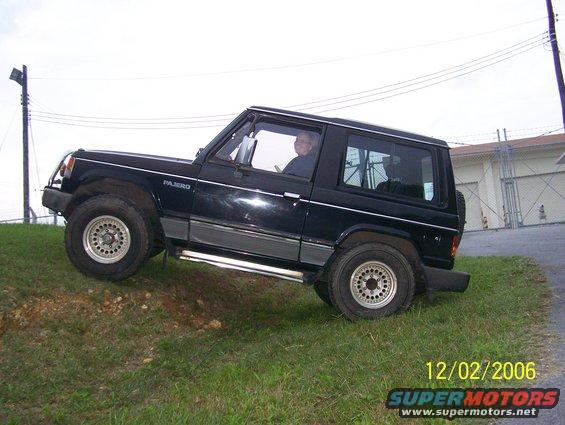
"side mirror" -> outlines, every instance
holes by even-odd
[[[248,136],[244,136],[236,157],[234,161],[237,165],[241,165],[246,166],[250,165],[257,143],[257,139]]]

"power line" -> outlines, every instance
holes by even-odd
[[[559,131],[565,128],[561,126],[559,127],[554,129],[543,133],[539,135],[532,138],[527,138],[520,141],[516,143],[511,143],[511,147],[514,149],[515,148],[523,143],[532,141]],[[514,142],[511,140],[509,140],[509,142]]]
[[[143,118],[114,117],[110,117],[82,115],[77,115],[56,113],[52,112],[40,111],[34,111],[37,113],[48,115],[57,116],[66,119],[66,117],[76,118],[80,118],[96,120],[107,120],[142,121],[177,121],[198,119],[205,118],[210,118],[219,117],[216,119],[211,119],[208,121],[213,121],[226,120],[231,119],[239,113],[224,114],[210,115],[192,116],[178,117],[165,117]],[[225,118],[219,118],[220,117],[227,117]]]
[[[496,139],[496,132],[492,132],[478,133],[463,135],[451,136],[446,136],[442,138],[446,140],[451,144],[470,145],[477,145],[469,142],[486,142],[491,140]],[[507,134],[518,135],[522,138],[528,138],[528,140],[532,140],[527,136],[532,134],[533,130],[543,129],[552,127],[553,128],[552,132],[559,131],[554,129],[557,124],[549,125],[526,128],[511,130],[507,130]],[[487,138],[483,137],[475,137],[478,136],[491,136]],[[536,136],[534,137],[539,137],[539,133],[535,132]],[[469,137],[474,137],[476,138],[469,139]],[[559,127],[560,130],[563,127]]]
[[[38,191],[41,191],[42,186],[41,183],[40,175],[38,163],[38,158],[35,145],[34,134],[32,124],[30,119],[29,127],[30,129],[31,142],[34,160],[37,181],[37,185]],[[45,213],[48,213],[47,208],[42,205],[41,206]]]
[[[297,106],[320,104],[303,108],[297,110],[315,109],[358,100],[386,93],[400,90],[404,88],[439,79],[451,74],[456,74],[454,78],[470,73],[459,73],[463,70],[475,67],[479,64],[493,62],[486,66],[494,65],[502,60],[491,62],[518,50],[518,54],[525,53],[530,45],[535,45],[541,41],[543,34],[540,34],[508,47],[470,61],[411,79],[363,91],[315,101],[287,106],[287,108],[293,108]],[[67,124],[68,125],[101,128],[150,129],[149,125],[166,125],[189,124],[212,122],[225,122],[238,114],[223,114],[180,117],[152,118],[139,118],[111,117],[65,114],[42,111],[33,112],[36,121]],[[219,124],[214,125],[198,126],[166,127],[162,129],[212,128],[223,126]],[[321,112],[349,107],[358,105],[349,105],[344,107],[326,110]],[[429,84],[417,89],[428,87],[436,84]],[[407,93],[414,90],[394,94],[397,95]],[[471,71],[477,71],[486,67],[484,66]],[[327,103],[337,99],[346,99],[339,101]],[[385,99],[393,96],[388,96],[381,99],[376,99],[372,101]],[[396,86],[396,88],[388,90],[383,89]],[[365,93],[372,93],[364,96],[357,96]],[[449,78],[438,82],[448,81],[453,78]],[[122,124],[131,126],[126,128],[121,126]],[[111,124],[108,126],[102,126],[98,124]],[[509,59],[517,54],[504,58]],[[82,125],[78,123],[86,123],[90,125]]]
[[[288,108],[292,108],[313,105],[317,103],[326,103],[326,102],[365,94],[388,88],[402,85],[416,81],[421,80],[440,74],[448,74],[451,72],[457,72],[468,67],[472,66],[478,62],[489,60],[493,56],[500,56],[515,50],[540,41],[545,37],[545,32],[544,32],[503,49],[501,49],[487,55],[479,57],[463,63],[436,71],[435,72],[415,77],[402,81],[386,85],[370,89],[324,99],[285,106]],[[304,109],[313,109],[314,107]]]
[[[365,57],[369,57],[401,51],[430,47],[483,36],[503,31],[535,22],[548,18],[545,16],[488,31],[457,37],[445,40],[402,47],[361,55],[349,56],[324,60],[303,63],[283,65],[248,68],[232,70],[182,74],[132,77],[54,77],[47,76],[30,77],[30,79],[43,80],[76,81],[125,81],[148,80],[191,78],[195,77],[214,76],[255,72],[272,71],[320,65],[351,60]]]
[[[420,90],[425,88],[434,86],[444,82],[452,80],[472,73],[510,59],[538,47],[537,45],[520,52],[514,54],[508,57],[499,60],[469,71],[432,83],[423,86],[393,94],[391,95],[369,100],[339,107],[321,110],[315,113],[323,113],[362,105],[390,98]],[[322,105],[322,107],[333,105],[331,103],[326,105]]]
[[[33,96],[29,94],[28,95],[28,99],[29,101],[32,105],[37,104],[48,110],[50,112],[54,113],[54,112],[50,107],[38,100],[34,93]]]
[[[32,149],[34,156],[35,168],[38,186],[38,188],[41,188],[40,177],[39,169],[37,159],[37,155],[35,146],[34,135],[32,126],[30,121],[30,132]]]
[[[76,124],[62,121],[46,120],[37,118],[33,118],[33,121],[40,122],[58,124],[70,126],[94,128],[109,129],[136,130],[182,130],[189,129],[206,128],[210,128],[225,127],[223,124],[211,125],[194,126],[178,127],[138,127],[102,126],[82,124]]]
[[[386,99],[409,93],[440,84],[441,83],[455,79],[494,65],[507,60],[536,48],[539,44],[539,40],[534,46],[523,49],[511,55],[463,73],[460,73],[438,81],[408,90],[402,91],[386,96],[356,103],[318,111],[316,113],[321,113],[353,107]],[[199,128],[206,128],[223,127],[223,124],[197,126],[175,127],[138,127],[104,126],[81,124],[71,123],[61,120],[65,119],[60,117],[58,121],[35,118],[35,121],[81,127],[136,130],[157,130],[161,129],[174,130],[179,130]],[[370,97],[387,92],[382,92],[371,95],[354,98],[343,101],[335,102],[317,106],[317,108],[324,108],[324,107],[358,100],[364,98]],[[437,77],[417,83],[412,83],[390,91],[397,91],[403,88],[415,85],[427,81],[439,78]],[[299,111],[310,108],[298,109]],[[450,74],[445,74],[440,77],[443,77]],[[499,56],[506,56],[507,53]]]
[[[72,122],[99,123],[102,124],[125,124],[130,125],[134,124],[143,125],[161,125],[184,124],[193,124],[200,123],[219,122],[217,121],[225,122],[231,120],[231,118],[221,118],[200,120],[188,121],[181,121],[181,118],[177,118],[174,122],[172,118],[165,119],[168,121],[159,121],[156,119],[137,119],[139,120],[132,119],[128,121],[121,120],[117,118],[105,118],[105,119],[97,117],[85,118],[87,117],[79,118],[67,118],[68,115],[44,112],[45,111],[32,111],[31,115],[37,117],[45,119],[57,119]]]
[[[0,153],[1,151],[3,146],[11,129],[13,123],[17,112],[19,108],[16,104],[16,107],[15,107],[11,118],[9,122],[8,126],[4,135],[1,143],[0,144]]]
[[[513,133],[524,132],[533,130],[537,130],[549,128],[555,128],[555,127],[560,124],[554,124],[550,125],[547,125],[535,127],[525,128],[513,130],[507,130],[508,133]]]

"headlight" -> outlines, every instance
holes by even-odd
[[[75,152],[71,151],[66,153],[61,160],[49,179],[48,186],[53,187],[60,187],[61,183],[61,179],[56,179],[59,175],[62,177],[70,177],[71,173],[74,166],[75,158],[71,155]]]
[[[66,178],[70,177],[71,174],[74,166],[75,161],[75,157],[71,155],[66,158],[61,165],[59,171],[59,175],[62,177],[66,177]]]

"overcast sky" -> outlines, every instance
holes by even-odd
[[[259,1],[194,2],[184,1],[58,0],[38,1],[0,0],[0,145],[0,195],[0,219],[21,217],[21,131],[20,86],[8,79],[12,67],[28,66],[34,150],[30,146],[32,206],[40,214],[40,191],[64,151],[79,148],[111,149],[192,158],[226,123],[209,118],[162,121],[163,118],[236,114],[249,105],[302,108],[307,112],[356,119],[455,141],[488,142],[497,128],[507,128],[515,138],[538,134],[561,127],[561,113],[550,47],[536,41],[547,29],[545,0],[426,1],[406,0],[401,2]],[[101,129],[77,125],[151,128],[147,129]],[[453,67],[495,53],[472,67]],[[375,93],[366,91],[409,80],[405,85],[396,85]],[[470,71],[516,54],[516,56],[474,72]],[[63,114],[105,118],[63,117],[49,114]],[[559,14],[562,1],[554,1],[555,12]],[[452,74],[434,74],[450,67]],[[325,103],[303,104],[338,97]],[[559,22],[556,29],[561,40],[562,27]],[[502,50],[519,43],[512,51]],[[433,74],[418,81],[413,78]],[[205,127],[175,129],[168,127]],[[341,97],[361,92],[358,96]]]

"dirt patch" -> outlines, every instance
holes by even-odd
[[[123,313],[125,309],[139,309],[140,313],[160,309],[166,312],[165,316],[160,318],[169,330],[173,331],[179,328],[190,328],[199,330],[218,329],[222,327],[220,319],[231,311],[229,305],[218,299],[213,295],[207,295],[204,289],[181,284],[152,292],[143,289],[125,294],[116,294],[106,290],[102,293],[89,290],[85,293],[62,293],[54,294],[48,297],[34,298],[5,313],[0,313],[0,336],[10,330],[22,330],[27,328],[42,329],[47,321],[64,320],[71,316],[84,317],[93,322],[103,315],[118,316]]]
[[[59,294],[53,297],[33,299],[29,302],[23,304],[19,307],[9,312],[5,317],[7,323],[6,326],[13,325],[20,327],[26,327],[36,323],[45,317],[55,318],[65,316],[71,313],[79,313],[87,315],[91,315],[95,307],[87,294]]]

